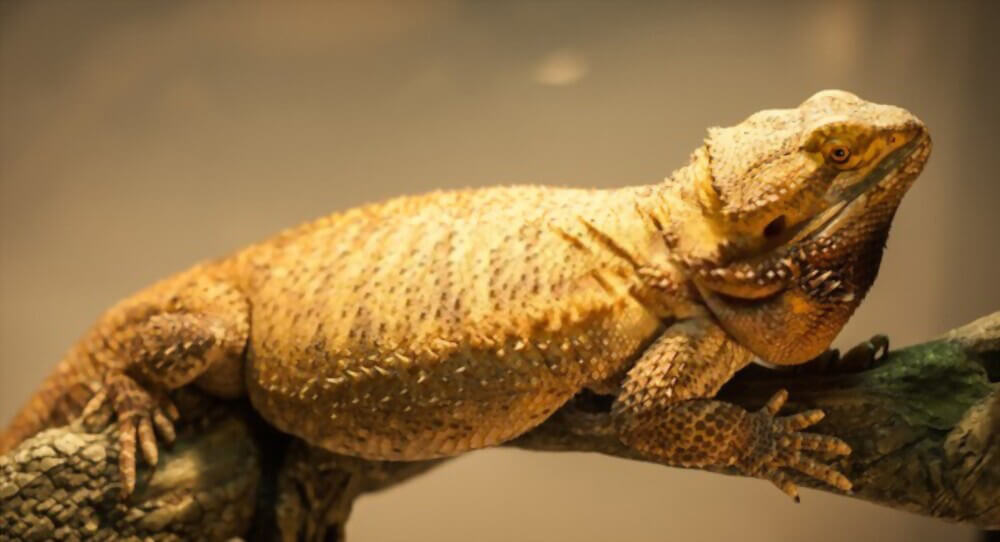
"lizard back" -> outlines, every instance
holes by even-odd
[[[289,231],[241,253],[233,260],[251,305],[251,335],[248,358],[248,389],[255,407],[276,426],[332,451],[381,459],[418,459],[447,455],[502,442],[537,425],[584,386],[610,378],[658,331],[662,322],[642,296],[644,289],[632,258],[660,242],[643,224],[630,196],[618,192],[536,187],[506,187],[406,197],[337,214]]]

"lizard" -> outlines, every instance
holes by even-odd
[[[137,455],[155,467],[159,441],[172,442],[177,411],[167,393],[190,384],[221,398],[248,397],[255,410],[274,427],[330,452],[370,460],[417,461],[446,457],[510,441],[542,423],[583,389],[612,396],[611,429],[624,446],[658,462],[685,467],[724,468],[767,480],[797,499],[789,468],[847,491],[851,481],[812,454],[850,454],[843,440],[803,431],[823,418],[819,409],[779,417],[786,395],[779,390],[763,409],[753,412],[713,397],[723,384],[754,359],[777,366],[803,363],[826,349],[873,284],[895,210],[930,156],[931,140],[925,124],[903,108],[869,102],[843,90],[820,91],[794,108],[763,110],[730,127],[712,128],[686,164],[659,183],[612,189],[509,186],[405,196],[340,212],[284,231],[270,239],[164,279],[107,310],[62,359],[0,437],[0,454],[42,429],[100,413],[119,428],[119,465],[126,495],[135,489]]]

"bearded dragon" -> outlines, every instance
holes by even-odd
[[[0,438],[0,453],[42,429],[97,412],[110,412],[119,426],[120,468],[126,492],[134,489],[137,449],[151,466],[157,463],[157,439],[172,441],[177,413],[166,392],[191,384],[219,397],[248,396],[253,407],[275,427],[331,452],[373,460],[427,460],[500,444],[533,429],[583,389],[612,396],[612,430],[626,447],[659,462],[686,467],[726,468],[769,480],[794,497],[797,490],[786,473],[792,468],[846,491],[851,484],[841,473],[808,453],[849,454],[849,447],[837,438],[801,432],[822,418],[820,410],[778,417],[785,395],[780,392],[759,412],[714,399],[722,384],[755,358],[774,365],[799,364],[825,351],[875,280],[893,214],[930,155],[930,137],[923,123],[904,109],[871,103],[844,91],[822,91],[793,109],[760,111],[733,127],[713,128],[685,166],[657,184],[605,190],[520,186],[442,192],[394,199],[327,216],[220,259],[195,266],[135,294],[108,310],[69,352]]]

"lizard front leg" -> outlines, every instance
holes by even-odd
[[[54,377],[87,371],[80,368],[87,367],[98,375],[90,384],[95,392],[83,410],[82,416],[101,426],[113,415],[117,419],[121,451],[119,459],[125,494],[131,493],[135,486],[137,446],[150,466],[157,464],[158,456],[154,427],[164,441],[169,442],[174,438],[173,420],[179,415],[167,396],[167,392],[193,382],[216,396],[233,397],[243,394],[242,360],[249,332],[249,311],[247,301],[234,287],[197,269],[159,283],[114,307],[103,316],[95,327],[61,364]]]
[[[673,325],[647,349],[628,373],[611,409],[611,420],[620,440],[640,453],[662,462],[683,467],[714,468],[734,467],[746,475],[768,479],[789,495],[797,498],[797,489],[782,469],[791,468],[845,490],[851,487],[850,482],[836,470],[802,453],[806,451],[846,454],[851,450],[837,438],[798,432],[822,419],[822,411],[814,410],[786,417],[775,417],[788,394],[779,391],[761,411],[749,412],[736,405],[712,399],[721,386],[750,361],[752,354],[728,336],[717,324],[706,318],[696,318]]]

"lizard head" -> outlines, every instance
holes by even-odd
[[[706,304],[727,331],[765,361],[778,364],[793,364],[806,361],[826,350],[875,280],[892,218],[903,196],[923,168],[931,149],[929,134],[920,119],[898,107],[870,103],[844,91],[822,91],[793,109],[760,111],[734,127],[711,129],[705,146],[694,154],[694,185],[700,221],[703,254],[683,261]]]

